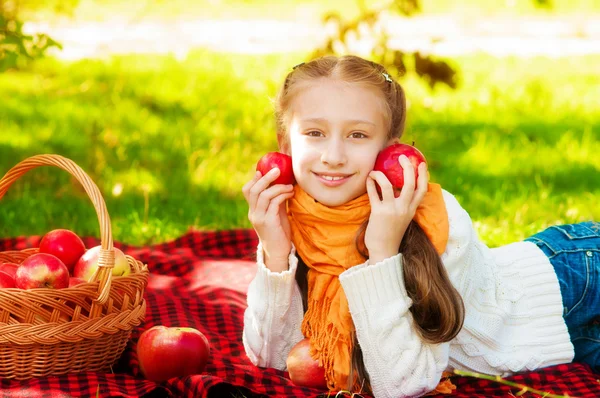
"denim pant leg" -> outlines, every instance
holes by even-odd
[[[575,361],[585,362],[591,365],[596,371],[600,371],[600,327],[593,321],[600,319],[600,222],[585,222],[576,224],[553,226],[526,239],[536,244],[547,255],[557,274],[562,297],[564,310],[563,314],[575,351]]]
[[[575,351],[575,361],[584,362],[590,364],[596,373],[600,373],[600,324],[591,324],[577,329],[570,333]]]

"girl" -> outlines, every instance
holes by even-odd
[[[305,337],[310,339],[312,356],[324,367],[329,390],[371,391],[375,397],[398,397],[423,395],[436,387],[444,370],[461,369],[502,376],[579,359],[600,367],[600,334],[593,318],[600,315],[598,284],[600,265],[600,224],[594,222],[552,227],[526,240],[490,250],[478,239],[469,216],[452,195],[429,181],[426,164],[420,164],[416,181],[412,164],[402,155],[399,160],[404,169],[405,184],[397,198],[384,173],[372,171],[378,152],[400,139],[405,126],[406,104],[403,90],[380,65],[354,56],[320,58],[294,68],[288,75],[275,101],[280,151],[291,155],[297,185],[270,185],[280,173],[276,168],[263,176],[258,172],[242,189],[249,206],[249,218],[258,235],[257,274],[249,286],[243,336],[246,353],[255,365],[285,370],[287,356],[292,347]]]

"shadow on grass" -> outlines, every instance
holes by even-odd
[[[189,172],[188,156],[181,147],[175,148],[158,141],[151,147],[144,147],[139,144],[128,147],[125,161],[118,157],[114,149],[103,145],[86,147],[82,143],[90,138],[84,135],[97,134],[90,130],[75,139],[80,142],[74,146],[63,140],[33,140],[30,146],[18,147],[0,143],[0,175],[26,157],[41,153],[58,153],[73,160],[82,167],[101,188],[112,220],[114,239],[133,244],[148,244],[182,235],[191,224],[202,229],[225,229],[248,226],[247,205],[243,198],[240,183],[239,191],[234,193],[221,189],[195,185]],[[428,157],[432,174],[445,189],[465,199],[463,205],[475,218],[501,212],[490,208],[490,200],[501,210],[503,200],[509,198],[527,201],[541,187],[557,195],[576,196],[586,192],[599,192],[599,171],[590,164],[566,163],[555,164],[549,159],[549,167],[522,171],[519,164],[504,172],[492,174],[481,168],[466,166],[461,161],[462,156],[474,145],[483,133],[506,142],[511,153],[502,154],[509,158],[520,151],[524,140],[542,148],[553,148],[565,132],[589,130],[596,141],[600,140],[600,125],[585,123],[575,119],[559,123],[547,124],[528,122],[517,123],[510,129],[487,123],[413,123],[403,142],[417,139],[416,145],[422,147]],[[46,167],[23,176],[23,183],[17,183],[0,203],[0,236],[10,236],[39,234],[58,226],[70,228],[86,236],[97,236],[100,232],[93,208],[79,184],[66,173]],[[131,170],[145,170],[134,183],[143,185],[149,177],[158,188],[146,195],[137,186],[124,186],[122,195],[115,196],[109,183],[117,173],[126,173]],[[233,160],[228,158],[219,159],[219,152],[210,160],[213,165],[228,164]],[[234,142],[224,138],[223,149]],[[255,158],[260,157],[258,147]]]

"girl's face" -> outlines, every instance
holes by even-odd
[[[393,141],[387,138],[386,123],[383,98],[375,89],[325,78],[321,78],[300,91],[291,102],[288,126],[290,148],[283,148],[292,158],[294,175],[300,187],[320,203],[331,207],[341,205],[366,193],[366,180],[374,165],[378,153]]]

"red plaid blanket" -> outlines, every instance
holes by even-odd
[[[148,308],[145,324],[134,331],[129,345],[112,373],[83,373],[18,382],[13,380],[0,380],[1,396],[6,397],[150,397],[316,397],[323,392],[292,386],[285,372],[254,367],[245,356],[242,344],[243,313],[246,306],[245,292],[254,272],[255,266],[253,261],[257,240],[253,230],[233,230],[216,232],[191,232],[172,242],[141,248],[116,243],[116,246],[148,265],[151,272],[147,293]],[[135,344],[143,330],[158,324],[169,326],[187,326],[196,328],[205,334],[211,344],[211,357],[204,374],[180,379],[175,379],[159,384],[144,380],[140,374],[135,351]],[[556,366],[506,379],[554,394],[567,394],[571,397],[600,397],[600,375],[593,374],[587,365],[574,363]],[[453,377],[452,381],[457,387],[452,397],[507,397],[517,395],[520,389],[490,381],[466,377]],[[26,238],[0,239],[0,251],[37,247],[40,236]],[[95,239],[85,239],[88,248],[100,243]],[[524,397],[539,397],[526,391]]]

